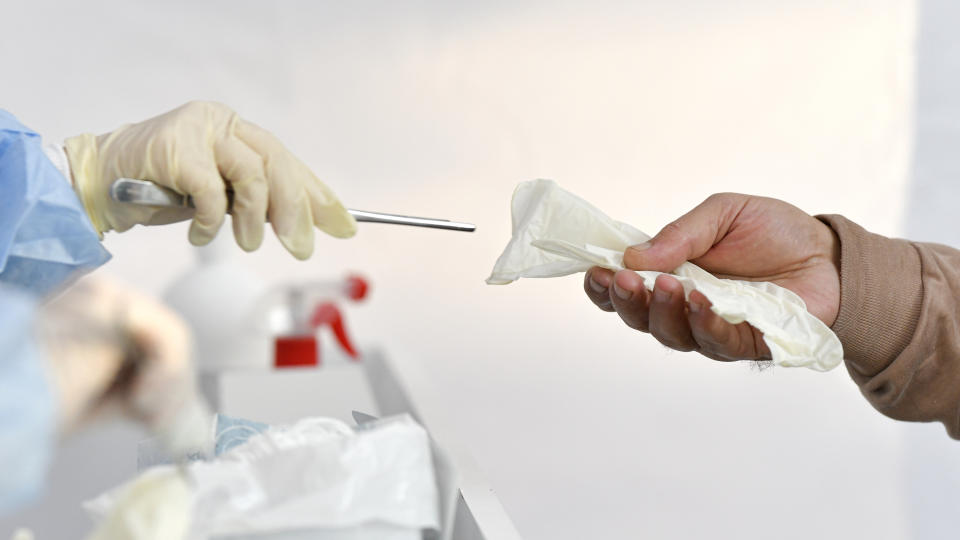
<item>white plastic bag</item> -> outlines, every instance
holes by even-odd
[[[164,538],[154,532],[177,520],[156,504],[188,509],[189,530],[183,538],[194,540],[213,538],[322,538],[326,539],[419,538],[423,529],[439,529],[438,498],[428,434],[407,415],[376,421],[356,430],[336,420],[323,418],[304,419],[290,426],[273,427],[211,461],[190,463],[183,468],[187,489],[151,506],[147,513],[166,516],[151,531],[142,523],[150,521],[150,516],[130,516],[127,510],[145,507],[137,501],[151,491],[142,489],[146,482],[155,489],[178,493],[176,467],[165,466],[149,469],[131,483],[104,494],[84,506],[105,525],[118,523],[117,516],[128,515],[121,522],[138,522],[136,532],[128,528],[113,536],[96,536],[97,540]]]

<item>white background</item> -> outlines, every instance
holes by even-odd
[[[352,207],[473,221],[480,227],[475,235],[363,225],[353,241],[318,238],[314,259],[297,263],[271,237],[260,251],[242,260],[269,281],[336,277],[355,269],[370,277],[375,288],[368,303],[347,313],[360,340],[416,357],[435,379],[435,398],[450,404],[444,427],[469,448],[524,538],[902,538],[910,534],[918,489],[907,489],[902,426],[873,411],[841,368],[828,374],[715,363],[692,354],[672,353],[592,306],[581,291],[581,276],[492,287],[482,283],[509,237],[509,198],[517,181],[549,177],[616,217],[652,233],[714,191],[739,191],[784,198],[811,213],[842,213],[877,233],[897,234],[901,228],[913,137],[915,4],[907,1],[791,1],[501,2],[129,2],[92,0],[70,4],[7,2],[0,39],[0,104],[52,141],[84,131],[100,133],[198,98],[222,101],[278,135]],[[107,235],[105,243],[115,257],[104,270],[157,295],[193,261],[184,225]],[[58,519],[40,506],[3,524],[30,523],[43,539],[70,536],[78,511]],[[90,496],[104,486],[60,465],[53,472],[60,495]],[[100,482],[116,481],[133,468],[89,455]],[[72,458],[96,451],[106,429],[67,444]],[[947,437],[939,426],[913,426],[937,445]]]

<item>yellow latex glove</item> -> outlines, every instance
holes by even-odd
[[[211,438],[208,410],[198,392],[192,360],[190,332],[181,319],[157,301],[103,278],[87,277],[44,306],[36,323],[36,338],[45,353],[52,382],[57,391],[60,414],[60,432],[68,434],[95,420],[121,416],[140,422],[163,439],[171,452],[182,453],[203,449]]]
[[[222,223],[227,209],[226,183],[234,190],[233,227],[237,242],[244,250],[253,251],[261,245],[267,215],[281,243],[298,259],[309,259],[314,247],[313,225],[335,237],[346,238],[355,234],[357,224],[335,195],[298,159],[267,131],[242,119],[227,106],[212,102],[191,102],[169,112],[137,124],[125,125],[110,133],[98,136],[85,134],[70,138],[65,143],[76,190],[94,225],[100,233],[113,230],[122,232],[137,224],[158,225],[193,218],[189,234],[191,244],[204,245],[213,239]],[[193,197],[197,212],[180,209],[161,209],[114,202],[109,195],[109,186],[121,177],[149,180]]]

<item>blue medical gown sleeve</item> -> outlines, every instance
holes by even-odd
[[[42,489],[56,436],[57,411],[55,397],[40,351],[31,337],[36,300],[24,292],[0,285],[0,462],[3,471],[0,475],[0,514],[6,513],[38,496]]]
[[[10,113],[0,109],[0,283],[25,289],[36,295],[44,295],[72,276],[88,271],[106,262],[110,256],[100,243],[98,235],[69,183],[43,153],[41,138],[16,120]]]

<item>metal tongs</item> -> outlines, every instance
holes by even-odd
[[[120,202],[129,203],[147,206],[176,208],[195,208],[191,196],[185,196],[169,188],[164,187],[147,180],[120,178],[111,185],[110,194],[113,200]],[[407,216],[351,209],[347,211],[359,222],[381,223],[432,228],[468,232],[473,232],[477,228],[474,224],[450,221],[442,219]],[[228,212],[232,210],[233,198],[233,191],[228,189]]]

